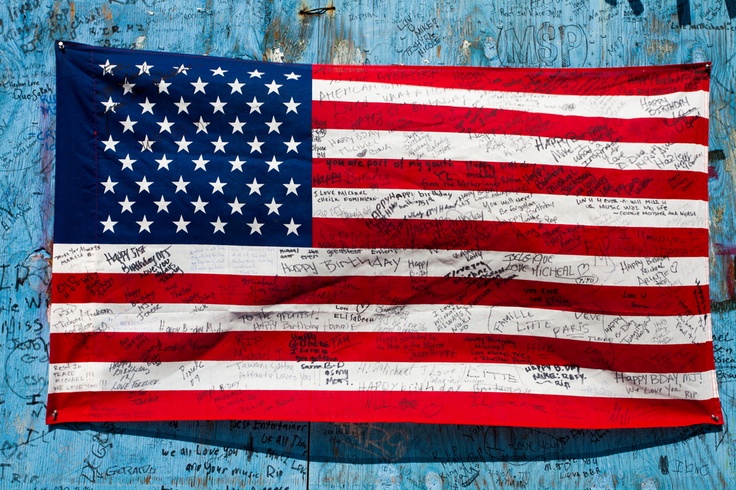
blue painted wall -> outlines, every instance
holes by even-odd
[[[97,0],[8,0],[0,8],[0,344],[0,489],[208,488],[213,489],[487,489],[715,489],[736,487],[736,446],[728,423],[736,418],[736,294],[734,290],[735,225],[734,161],[736,0],[464,0],[431,2],[423,0]],[[505,66],[620,66],[712,61],[710,156],[712,301],[716,360],[726,423],[721,430],[694,428],[651,430],[542,430],[463,426],[421,426],[405,424],[342,424],[268,423],[248,421],[138,424],[76,424],[51,428],[44,425],[48,331],[46,312],[52,242],[55,124],[66,123],[55,111],[53,43],[58,38],[99,45],[291,62]]]

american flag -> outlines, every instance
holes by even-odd
[[[640,427],[722,423],[715,378],[709,311],[707,165],[709,64],[611,69],[515,69],[385,66],[308,66],[93,47],[67,42],[57,48],[58,122],[48,422],[189,419],[251,419],[372,422],[392,421],[550,427]]]

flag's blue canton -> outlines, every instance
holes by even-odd
[[[97,241],[104,243],[181,243],[301,246],[311,246],[311,81],[309,67],[247,62],[198,57],[170,57],[144,52],[119,58],[102,55],[94,62],[97,178],[96,229]]]

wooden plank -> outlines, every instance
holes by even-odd
[[[58,1],[27,0],[0,7],[0,218],[0,322],[0,384],[0,488],[77,489],[157,488],[276,489],[596,488],[605,489],[729,488],[736,483],[733,455],[736,450],[727,422],[735,416],[736,338],[730,327],[736,322],[734,180],[734,41],[736,8],[733,1],[692,2],[676,0],[640,1],[529,0],[426,2],[415,0],[326,0],[322,3],[291,0],[209,1],[158,0]],[[710,154],[711,234],[711,293],[716,364],[727,424],[720,430],[694,428],[624,431],[602,430],[549,430],[395,424],[260,423],[251,421],[138,424],[76,424],[49,428],[44,424],[48,330],[46,314],[52,242],[55,124],[69,123],[55,113],[53,42],[61,39],[111,46],[306,63],[592,67],[712,61]]]

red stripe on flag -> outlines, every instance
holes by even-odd
[[[389,248],[508,251],[535,253],[631,257],[708,257],[708,229],[666,228],[637,228],[506,222],[398,219],[322,218],[313,218],[313,246],[328,248]]]
[[[640,68],[636,67],[621,68],[563,69],[505,68],[501,69],[466,67],[401,66],[398,70],[379,66],[361,65],[340,66],[330,65],[313,65],[313,79],[357,81],[464,89],[543,93],[550,94],[630,96],[658,95],[684,91],[709,91],[709,64],[701,63]],[[320,94],[316,93],[313,98],[320,101]]]
[[[723,421],[719,400],[645,399],[631,399],[500,393],[437,392],[316,391],[160,391],[51,393],[48,398],[47,423],[170,420],[202,420],[243,419],[245,413],[249,420],[274,420],[328,422],[403,422],[535,427],[617,428],[672,427],[699,424],[721,425]]]
[[[315,187],[366,188],[398,189],[490,191],[644,199],[681,199],[685,196],[689,199],[706,201],[708,197],[708,174],[699,172],[660,170],[615,170],[564,166],[498,162],[435,160],[345,159],[335,159],[315,158],[312,167],[312,182]]]
[[[713,370],[712,343],[664,345],[619,344],[514,335],[469,334],[451,333],[335,332],[238,331],[217,333],[103,332],[73,333],[56,333],[51,335],[50,363],[102,362],[181,362],[194,360],[211,361],[363,362],[486,363],[545,365],[571,365],[582,368],[601,369],[623,372],[661,373],[674,372],[701,372]],[[317,346],[320,354],[313,354]]]
[[[267,305],[272,304],[323,304],[327,303],[350,304],[471,304],[496,306],[541,307],[557,310],[618,315],[695,315],[709,313],[708,286],[631,287],[569,284],[488,277],[313,276],[306,277],[268,276],[245,276],[202,274],[88,274],[55,273],[51,290],[55,302],[84,303],[181,303],[183,298],[191,303]]]
[[[700,117],[625,119],[544,114],[509,110],[409,104],[390,104],[386,103],[314,101],[312,105],[312,117],[316,124],[322,123],[331,129],[372,130],[422,132],[479,133],[536,136],[534,137],[594,141],[640,143],[690,143],[708,146],[708,120]]]

